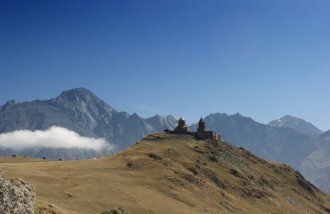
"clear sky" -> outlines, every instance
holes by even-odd
[[[148,117],[155,114],[179,116],[183,115],[189,123],[194,122],[201,116],[216,112],[232,114],[238,112],[259,122],[266,123],[275,118],[288,114],[308,120],[324,130],[330,129],[330,0],[166,0],[162,1],[152,0],[106,0],[102,1],[70,0],[0,0],[0,106],[11,98],[19,102],[37,99],[46,99],[54,97],[64,90],[77,87],[86,87],[119,111],[135,112],[144,117]]]

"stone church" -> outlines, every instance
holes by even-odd
[[[213,140],[220,140],[220,135],[212,131],[207,131],[204,119],[202,118],[199,120],[197,132],[191,132],[185,122],[184,118],[182,117],[180,117],[178,121],[178,124],[176,128],[172,131],[164,130],[167,132],[175,133],[180,134],[188,134],[193,136],[197,139],[202,140],[212,139]]]

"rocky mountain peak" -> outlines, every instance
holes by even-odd
[[[137,113],[133,113],[130,117],[132,118],[130,119],[140,119],[139,115]]]
[[[322,133],[323,132],[312,124],[302,119],[290,115],[286,115],[278,119],[276,119],[270,122],[269,123],[268,125],[275,127],[284,127],[293,129],[298,132],[301,133],[306,134],[317,135]]]
[[[170,129],[174,129],[177,123],[177,120],[171,115],[166,116],[164,117],[159,115],[155,115],[155,116],[148,118],[147,121],[148,123],[152,124],[152,126],[156,128],[156,130]]]
[[[100,100],[92,92],[85,88],[75,88],[73,89],[67,90],[62,92],[55,100],[59,102],[63,101],[72,102],[77,102],[84,101],[87,103],[92,101],[95,99]]]
[[[84,112],[91,111],[95,113],[96,114],[100,114],[101,112],[99,111],[104,111],[104,110],[109,114],[111,115],[115,110],[89,90],[85,88],[75,88],[63,92],[57,97],[54,99],[52,101],[61,106],[67,109],[71,109],[75,110],[79,109],[79,111]]]
[[[155,115],[147,119],[149,120],[153,120],[166,121],[173,121],[177,122],[177,120],[171,115],[166,116],[162,116],[158,114]]]
[[[16,104],[17,103],[13,100],[10,100],[7,102],[2,106],[0,106],[0,111],[4,111],[9,109],[15,106]]]
[[[325,132],[321,135],[321,139],[329,139],[330,141],[330,130],[329,130]]]
[[[158,114],[157,114],[153,116],[148,119],[161,119],[163,117]]]

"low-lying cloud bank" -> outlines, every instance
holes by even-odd
[[[26,149],[37,148],[72,149],[83,149],[99,151],[106,150],[112,150],[113,146],[109,144],[106,140],[101,138],[97,139],[95,138],[83,137],[73,131],[69,130],[65,128],[53,126],[46,130],[39,130],[35,131],[25,130],[19,130],[11,132],[0,134],[0,148],[7,149],[17,150],[18,151]]]

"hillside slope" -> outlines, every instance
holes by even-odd
[[[287,165],[269,162],[259,158],[242,148],[237,148],[225,142],[211,140],[201,141],[195,140],[192,136],[184,134],[159,133],[148,136],[132,147],[116,155],[93,160],[71,161],[48,161],[26,158],[0,158],[0,167],[8,177],[20,177],[35,186],[37,192],[38,204],[37,210],[43,213],[49,212],[58,213],[99,213],[104,210],[122,206],[134,214],[170,214],[235,213],[330,213],[330,196],[322,192],[305,180],[302,176]]]
[[[299,170],[306,175],[306,178],[327,192],[330,193],[330,130],[321,135],[319,138],[318,143],[318,148],[305,158],[301,165],[300,169]]]

